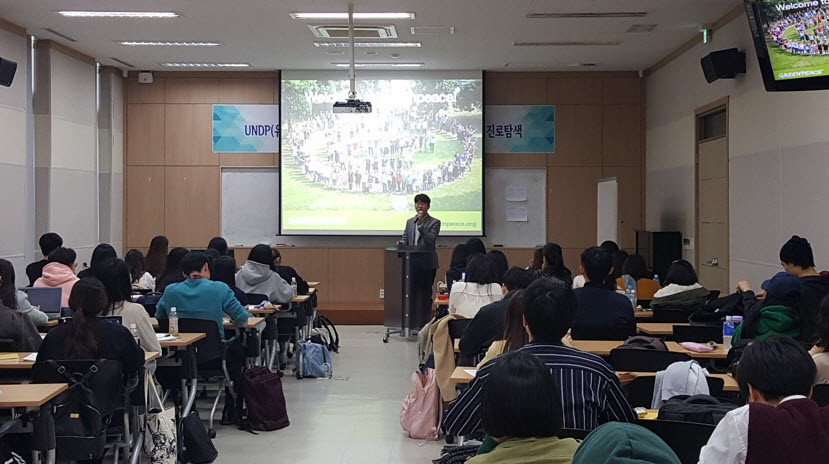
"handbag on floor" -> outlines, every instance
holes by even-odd
[[[329,378],[333,376],[333,370],[331,357],[327,348],[320,344],[302,341],[298,343],[299,349],[302,353],[302,377]]]
[[[177,464],[177,439],[175,419],[175,409],[171,408],[165,409],[163,405],[154,382],[150,379],[144,383],[150,385],[145,387],[145,397],[148,397],[148,389],[152,391],[152,395],[147,401],[156,400],[155,407],[149,410],[146,416],[146,432],[143,443],[143,452],[150,464]]]
[[[193,410],[185,417],[181,419],[180,429],[182,448],[181,454],[183,463],[204,464],[212,463],[217,458],[218,453],[201,421],[197,411]]]
[[[245,371],[243,375],[242,388],[246,406],[246,414],[247,427],[252,430],[267,431],[277,430],[289,426],[290,422],[288,416],[281,378],[278,374],[273,373],[264,367],[253,367]]]

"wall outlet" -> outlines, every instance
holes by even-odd
[[[380,299],[384,299],[384,289],[380,289],[379,293],[379,297]]]
[[[684,238],[683,239],[683,249],[686,250],[694,250],[694,239],[691,237],[686,237]]]

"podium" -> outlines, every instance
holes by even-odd
[[[417,288],[418,276],[430,275],[431,269],[425,269],[429,256],[436,252],[434,248],[418,245],[407,245],[401,244],[396,247],[386,248],[384,259],[384,326],[387,328],[382,342],[387,343],[391,334],[399,334],[403,337],[412,337],[427,322],[431,314],[431,290],[433,282],[428,285],[428,295],[424,295],[425,288]]]

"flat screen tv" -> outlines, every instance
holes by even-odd
[[[791,91],[820,90],[829,88],[829,0],[746,0],[745,5],[765,85],[767,91]]]

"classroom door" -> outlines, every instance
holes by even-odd
[[[696,221],[698,249],[696,255],[699,281],[705,287],[711,290],[720,290],[725,294],[729,293],[731,286],[729,280],[729,204],[728,115],[727,100],[724,104],[719,104],[712,109],[705,109],[697,114],[696,177],[697,217]]]

